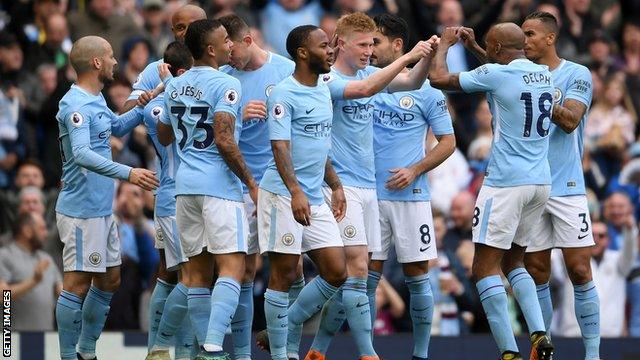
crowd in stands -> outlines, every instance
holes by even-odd
[[[235,12],[246,20],[262,47],[286,56],[285,37],[293,27],[307,23],[321,26],[331,38],[339,15],[357,10],[372,15],[387,12],[401,15],[411,27],[411,43],[440,33],[444,27],[462,25],[474,28],[477,40],[482,38],[492,24],[508,20],[520,25],[527,14],[538,9],[554,14],[560,22],[559,56],[588,66],[593,77],[593,102],[587,117],[583,163],[595,242],[592,252],[592,268],[601,300],[601,327],[603,337],[640,336],[640,258],[638,254],[638,220],[640,216],[640,148],[638,118],[640,107],[640,0],[310,0],[210,0],[199,3],[214,18]],[[170,16],[185,0],[1,0],[0,5],[0,245],[0,287],[14,286],[15,308],[15,330],[54,330],[53,311],[61,285],[62,245],[57,234],[54,209],[61,176],[61,164],[56,116],[59,101],[74,81],[75,73],[69,65],[68,56],[73,41],[90,33],[108,39],[119,63],[117,79],[103,91],[111,110],[119,114],[140,72],[163,53],[164,47],[171,41]],[[480,187],[492,139],[491,114],[484,98],[460,93],[446,94],[456,133],[457,150],[446,162],[429,174],[439,259],[431,263],[430,277],[436,301],[433,334],[449,336],[490,331],[474,283],[470,278],[474,247],[471,241],[471,223],[476,195]],[[153,194],[127,183],[120,183],[114,201],[114,211],[118,218],[123,257],[122,284],[112,302],[106,329],[146,329],[146,306],[159,259],[153,244]],[[377,335],[410,330],[411,321],[406,306],[409,296],[399,264],[389,260],[377,293],[378,318],[373,326]],[[552,294],[555,312],[552,334],[562,336],[580,336],[573,314],[572,288],[560,256],[553,255]],[[111,138],[114,160],[128,165],[153,169],[155,154],[142,126],[124,138]],[[474,69],[479,63],[459,43],[449,50],[447,62],[452,73]],[[263,262],[254,287],[256,309],[253,330],[265,328],[261,308],[269,263]],[[527,328],[513,298],[509,307],[515,331],[525,333]],[[313,266],[305,266],[306,276],[313,276]]]

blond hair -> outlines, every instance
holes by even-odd
[[[335,33],[340,37],[343,38],[355,32],[362,33],[368,33],[373,32],[377,29],[375,23],[372,18],[365,14],[361,12],[357,12],[346,15],[341,16],[337,21]]]

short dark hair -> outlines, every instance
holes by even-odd
[[[302,25],[293,29],[288,35],[286,41],[286,48],[288,53],[294,61],[297,59],[297,49],[305,45],[309,37],[310,33],[320,28],[314,25]]]
[[[219,20],[226,29],[228,33],[229,37],[235,41],[241,40],[250,30],[248,24],[240,17],[234,14],[232,14],[219,18]]]
[[[403,41],[403,50],[405,50],[408,45],[409,39],[409,32],[407,22],[402,18],[398,16],[384,13],[376,16],[373,19],[379,31],[385,36],[392,40],[399,38]]]
[[[23,228],[30,226],[34,226],[35,222],[35,218],[32,213],[27,212],[26,213],[20,214],[17,217],[14,223],[13,224],[13,235],[14,237],[18,236],[22,232]]]
[[[212,19],[200,19],[202,20],[197,20],[190,24],[186,32],[184,40],[194,59],[200,59],[204,56],[206,47],[207,46],[206,41],[207,35],[211,32],[222,26],[220,21]]]
[[[179,69],[183,69],[187,70],[191,68],[193,64],[193,58],[191,53],[188,47],[181,41],[174,41],[168,45],[164,52],[163,57],[164,62],[170,65],[170,69],[171,74],[175,77]]]
[[[550,31],[556,34],[560,33],[557,20],[554,15],[548,12],[540,11],[535,11],[527,16],[524,21],[531,20],[538,20],[548,27]]]

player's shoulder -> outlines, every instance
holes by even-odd
[[[582,77],[587,79],[591,82],[591,73],[589,69],[585,66],[574,62],[569,60],[564,60],[564,63],[561,69],[558,70],[571,74],[574,77]]]
[[[150,101],[144,108],[144,113],[145,117],[148,116],[159,116],[164,109],[165,105],[164,104],[164,93],[159,95]],[[160,113],[157,112],[160,111]]]
[[[442,91],[431,86],[430,82],[427,78],[419,89],[413,91],[415,91],[416,92],[424,98],[438,97],[442,97],[445,95]]]
[[[224,65],[218,68],[219,71],[226,74],[232,74],[234,71],[236,69],[229,65]]]
[[[288,76],[274,86],[270,93],[269,98],[276,97],[280,97],[287,96],[295,86],[295,82],[292,80],[292,76]]]
[[[82,116],[88,116],[98,104],[97,103],[104,99],[101,95],[97,96],[89,93],[81,89],[76,85],[72,85],[71,87],[59,102],[59,114],[65,117],[76,112],[80,112]]]
[[[275,53],[273,52],[269,52],[270,56],[271,56],[270,63],[279,66],[287,66],[291,68],[295,67],[295,63],[290,59],[283,56]]]

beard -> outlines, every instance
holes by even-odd
[[[114,82],[114,75],[116,71],[116,66],[114,66],[110,73],[108,73],[100,72],[98,76],[99,81],[104,85],[108,85]]]
[[[312,56],[309,60],[309,69],[315,74],[322,74],[327,73],[330,71],[330,67],[327,63],[325,58],[324,57],[320,57]]]

